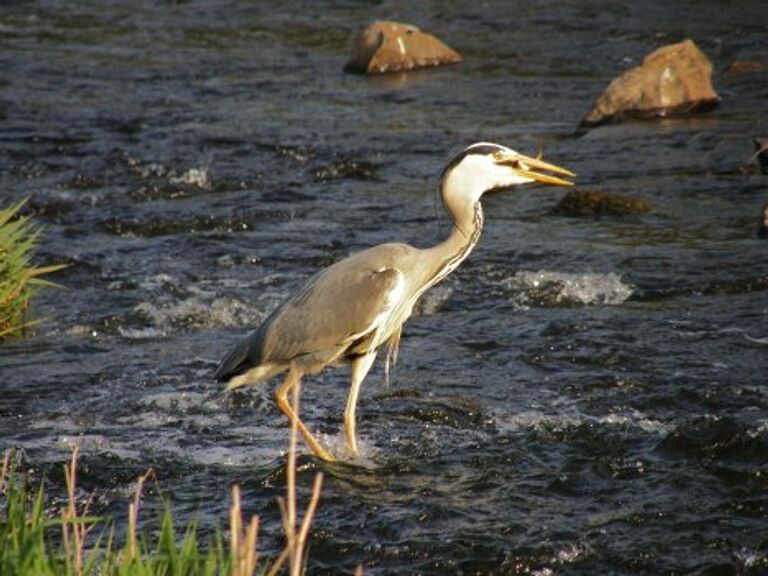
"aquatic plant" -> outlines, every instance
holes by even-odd
[[[0,341],[23,334],[24,330],[36,322],[26,320],[30,299],[40,287],[56,285],[40,277],[61,269],[67,265],[53,265],[40,267],[32,266],[31,261],[37,247],[42,228],[32,222],[29,216],[18,216],[19,212],[27,200],[22,200],[14,205],[0,210]]]
[[[151,470],[139,478],[133,500],[128,507],[128,526],[124,545],[116,546],[113,527],[109,519],[89,515],[89,501],[81,503],[76,495],[78,447],[74,448],[69,463],[63,467],[68,498],[61,511],[53,518],[45,509],[45,491],[43,485],[32,495],[24,479],[15,471],[13,451],[6,451],[0,470],[0,574],[24,576],[86,576],[90,575],[119,576],[157,576],[164,575],[207,576],[227,574],[232,576],[277,575],[286,566],[288,575],[299,576],[305,569],[304,551],[310,526],[318,503],[322,484],[322,473],[316,474],[309,503],[301,521],[297,518],[296,475],[296,425],[291,430],[290,448],[286,468],[286,497],[279,500],[285,534],[285,549],[269,564],[259,561],[257,542],[259,524],[257,516],[253,516],[246,526],[243,522],[240,489],[236,484],[232,489],[229,510],[229,542],[218,532],[212,542],[201,543],[194,521],[187,525],[179,541],[171,508],[166,506],[152,545],[138,534],[138,515],[144,483],[154,475]],[[298,408],[298,389],[294,395],[294,408]]]

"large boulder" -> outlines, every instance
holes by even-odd
[[[612,81],[582,122],[582,126],[591,126],[627,118],[652,118],[705,110],[716,106],[720,99],[711,85],[712,65],[691,39],[659,48],[645,58],[641,66],[631,69]]]
[[[352,55],[345,66],[345,70],[372,75],[457,63],[462,60],[461,56],[454,50],[433,36],[412,25],[389,21],[375,21],[359,34],[355,42]]]

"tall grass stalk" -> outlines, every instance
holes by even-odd
[[[278,574],[287,558],[289,562],[289,575],[294,576],[300,574],[303,567],[303,558],[306,536],[318,503],[322,486],[323,476],[321,472],[316,473],[310,500],[301,527],[297,527],[295,470],[296,472],[296,454],[298,431],[297,420],[293,419],[291,427],[288,458],[286,470],[286,498],[278,500],[280,507],[286,540],[285,548],[275,561],[267,576],[273,576]],[[301,386],[300,382],[294,386],[292,394],[293,413],[299,415]]]

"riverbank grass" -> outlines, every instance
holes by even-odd
[[[0,342],[11,337],[22,335],[36,321],[27,321],[27,315],[30,299],[42,286],[56,286],[41,277],[64,268],[66,264],[40,267],[33,266],[31,261],[38,244],[42,228],[31,220],[29,216],[19,216],[19,212],[27,201],[23,200],[7,208],[0,208]]]

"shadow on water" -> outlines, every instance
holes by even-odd
[[[624,573],[760,574],[768,565],[765,528],[767,476],[768,262],[755,226],[766,197],[766,175],[741,169],[753,152],[752,136],[767,135],[764,73],[729,70],[731,61],[765,62],[764,4],[680,3],[568,3],[553,1],[535,5],[431,3],[398,7],[293,2],[280,11],[257,3],[14,3],[0,11],[5,76],[0,82],[0,185],[10,200],[32,195],[28,208],[47,226],[41,259],[74,264],[57,278],[67,289],[41,293],[35,307],[46,320],[33,339],[0,347],[0,448],[19,447],[24,470],[62,491],[61,467],[73,442],[82,445],[81,488],[93,496],[95,509],[122,519],[137,476],[152,466],[159,480],[148,488],[147,506],[161,508],[156,491],[169,496],[180,523],[195,517],[209,534],[223,521],[230,484],[243,485],[245,512],[261,515],[264,552],[280,548],[280,510],[288,427],[271,400],[272,384],[228,394],[210,378],[218,358],[315,270],[364,247],[396,239],[428,246],[448,231],[435,221],[434,185],[445,160],[471,141],[498,141],[576,170],[579,188],[642,198],[652,209],[641,214],[564,217],[552,212],[564,192],[541,187],[494,195],[485,200],[486,228],[478,249],[445,283],[425,297],[407,328],[389,389],[377,364],[363,388],[358,413],[362,458],[331,466],[299,457],[299,496],[306,496],[318,468],[327,476],[312,534],[309,573],[339,573],[363,564],[367,573],[569,574]],[[701,116],[611,125],[576,134],[580,120],[608,81],[658,46],[691,36],[713,61],[722,106]],[[342,73],[350,37],[372,17],[396,17],[434,32],[465,54],[464,64],[448,68],[368,79]],[[303,417],[331,446],[341,448],[341,416],[348,386],[346,370],[330,370],[305,380]]]

